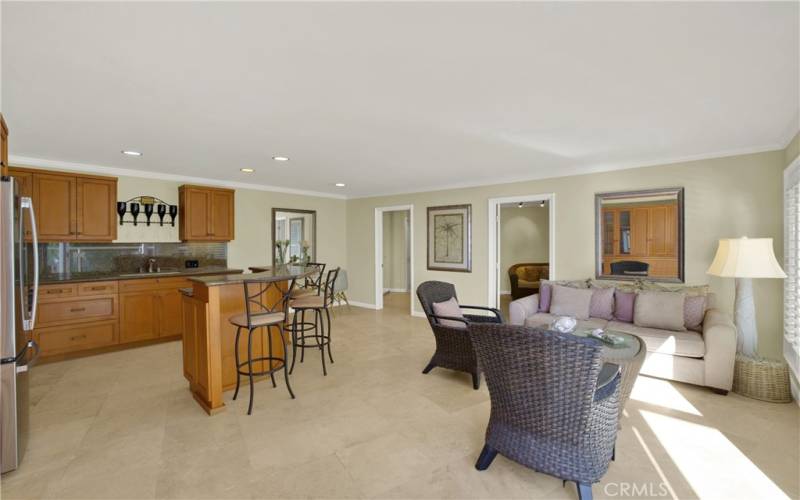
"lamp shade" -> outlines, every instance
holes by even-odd
[[[714,260],[706,273],[714,276],[740,278],[786,278],[786,275],[780,266],[774,254],[772,238],[751,238],[744,237],[733,239],[721,239]]]

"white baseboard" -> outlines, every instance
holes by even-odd
[[[425,312],[413,310],[412,316],[417,317],[426,318]]]
[[[384,293],[390,292],[399,293],[403,293],[408,292],[408,290],[404,288],[385,288],[384,291]]]
[[[501,290],[500,293],[500,295],[510,295],[511,293],[511,291],[507,291]]]
[[[376,310],[377,308],[375,304],[366,303],[362,302],[354,301],[350,300],[349,303],[351,305],[357,307],[369,309]]]

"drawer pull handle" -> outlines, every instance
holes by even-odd
[[[104,286],[97,286],[89,288],[93,291],[105,290],[107,288]]]
[[[48,290],[47,293],[48,294],[58,294],[63,293],[63,290],[61,289],[56,289],[52,290]]]
[[[82,307],[78,308],[73,308],[69,310],[72,312],[82,312],[86,310],[86,308],[85,307]]]
[[[85,334],[82,335],[79,335],[71,337],[70,338],[71,341],[79,340],[87,338]]]

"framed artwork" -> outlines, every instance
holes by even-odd
[[[432,270],[471,272],[471,204],[433,207],[427,207],[427,269]]]

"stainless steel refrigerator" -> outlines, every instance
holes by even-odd
[[[0,384],[0,468],[2,473],[16,469],[21,462],[27,440],[28,424],[28,380],[31,368],[38,354],[38,347],[32,338],[36,314],[39,268],[37,248],[38,244],[35,218],[31,198],[18,195],[18,186],[13,177],[3,177],[0,181]],[[23,227],[28,224],[32,241],[26,242]]]

